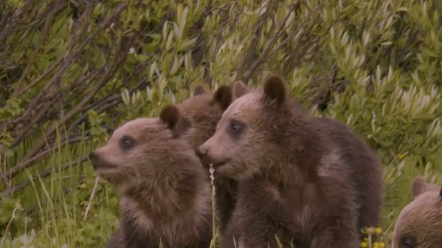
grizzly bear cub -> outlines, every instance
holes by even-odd
[[[356,190],[357,196],[358,228],[359,231],[367,227],[378,226],[382,209],[383,201],[383,182],[381,165],[378,156],[356,135],[345,125],[332,119],[324,117],[314,117],[309,120],[315,122],[316,131],[322,137],[328,137],[333,143],[336,149],[338,149],[343,161],[352,166],[351,175],[351,182]],[[241,81],[237,81],[232,85],[235,99],[249,92],[249,88]],[[296,99],[291,99],[291,105],[299,111],[304,110]],[[361,232],[359,232],[361,240],[366,236]]]
[[[426,183],[422,177],[418,176],[412,181],[412,191],[414,198],[401,212],[395,225],[393,241],[393,248],[427,248],[442,247],[442,188],[436,185]]]
[[[123,216],[119,228],[106,247],[119,247],[134,248],[159,247],[160,241],[165,248],[208,248],[211,240],[211,202],[210,187],[207,177],[206,170],[202,167],[191,146],[179,135],[190,125],[184,121],[180,120],[177,108],[173,106],[167,106],[162,111],[159,118],[139,118],[128,122],[115,130],[107,145],[96,150],[90,154],[90,159],[95,170],[99,176],[114,185],[120,191]]]
[[[183,130],[183,136],[195,150],[214,134],[219,120],[221,119],[222,114],[232,101],[232,96],[231,87],[224,85],[219,86],[217,90],[212,94],[206,90],[204,86],[198,85],[194,90],[193,97],[189,98],[175,106],[179,109],[179,115],[183,122],[189,123],[190,127]],[[237,184],[235,180],[228,178],[219,177],[215,171],[215,178],[214,182],[216,189],[215,201],[217,213],[219,219],[218,226],[220,232],[222,236],[232,212],[235,204],[236,188]],[[206,167],[209,167],[209,164],[202,164]]]
[[[303,111],[293,106],[282,78],[272,75],[266,82],[263,90],[254,90],[236,99],[224,112],[214,135],[198,148],[199,156],[204,163],[212,163],[219,176],[231,178],[239,181],[237,191],[235,208],[226,229],[221,248],[231,248],[236,246],[248,248],[267,247],[277,247],[280,242],[284,248],[290,246],[317,248],[323,247],[336,248],[354,248],[359,246],[357,190],[352,173],[355,168],[342,153],[332,137],[317,132],[322,127]]]
[[[215,133],[216,126],[221,118],[223,112],[230,104],[232,100],[231,90],[229,86],[223,85],[219,86],[217,90],[212,94],[206,90],[203,85],[197,85],[194,90],[193,96],[176,105],[179,111],[179,118],[189,124],[189,127],[183,131],[183,136],[195,150]]]

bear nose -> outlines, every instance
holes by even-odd
[[[96,159],[97,159],[98,156],[96,152],[94,151],[89,154],[89,159],[92,161]]]
[[[195,152],[196,156],[201,159],[207,154],[207,148],[206,148],[202,146],[201,146],[199,147],[195,150]]]

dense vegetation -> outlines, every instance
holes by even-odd
[[[86,156],[90,151],[106,142],[113,129],[123,122],[139,116],[155,116],[165,104],[179,102],[188,97],[195,84],[203,83],[212,89],[239,79],[257,86],[269,71],[283,75],[291,86],[291,91],[312,114],[332,117],[347,124],[376,150],[383,162],[386,188],[381,240],[389,247],[396,216],[410,199],[410,183],[416,174],[424,175],[429,183],[442,183],[442,133],[441,118],[442,56],[442,2],[429,0],[269,0],[263,1],[243,0],[127,1],[71,0],[7,0],[0,3],[0,192],[0,247],[102,247],[116,228],[119,214],[118,197],[112,187],[100,180],[91,199],[96,177]],[[90,210],[84,215],[90,202]]]

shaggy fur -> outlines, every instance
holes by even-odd
[[[383,184],[382,171],[380,161],[376,154],[359,138],[349,130],[348,126],[328,118],[318,117],[313,119],[317,124],[317,132],[328,139],[334,144],[335,152],[340,155],[340,160],[350,167],[351,186],[355,189],[358,217],[358,231],[368,227],[379,227],[383,203]],[[363,239],[365,235],[359,231],[360,238]]]
[[[159,118],[140,118],[127,122],[114,132],[107,145],[96,150],[89,155],[95,170],[101,177],[115,186],[121,194],[121,204],[123,215],[119,228],[106,247],[119,247],[134,248],[159,247],[160,240],[164,248],[209,248],[211,237],[211,202],[210,187],[205,170],[201,165],[192,148],[180,134],[189,127],[189,123],[179,119],[178,108],[171,106],[167,106],[162,111]]]
[[[237,201],[222,243],[222,248],[233,248],[235,243],[244,248],[277,247],[276,235],[284,247],[290,247],[291,242],[300,247],[354,248],[359,246],[358,227],[358,195],[353,176],[355,168],[342,151],[333,135],[326,135],[329,131],[317,132],[325,128],[292,103],[288,96],[287,88],[279,76],[270,76],[266,82],[263,90],[253,90],[237,98],[224,112],[214,135],[199,147],[199,155],[204,164],[213,163],[218,174],[239,181],[237,192]]]
[[[442,190],[440,186],[425,183],[424,179],[419,176],[413,180],[412,189],[414,200],[407,205],[401,212],[395,225],[393,243],[393,248],[427,248],[442,247]]]
[[[203,85],[198,85],[194,90],[193,97],[189,98],[178,104],[175,106],[178,108],[181,119],[190,124],[190,127],[183,133],[183,137],[188,140],[189,143],[195,150],[215,133],[216,126],[221,118],[223,112],[232,101],[231,90],[227,85],[222,85],[212,94],[206,91]]]

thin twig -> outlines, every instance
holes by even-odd
[[[210,164],[210,170],[209,168],[211,184],[212,192],[212,238],[211,243],[209,248],[213,248],[215,247],[215,243],[217,238],[216,226],[216,188],[214,182],[215,177],[214,174],[214,169],[213,164]]]
[[[87,206],[85,212],[83,221],[84,220],[86,220],[87,216],[88,213],[92,204],[92,201],[94,196],[96,192],[96,190],[99,180],[99,176],[96,176],[96,178],[93,189],[91,193],[91,195]]]
[[[62,57],[57,61],[50,67],[45,71],[36,79],[24,88],[24,89],[17,93],[16,97],[18,97],[22,95],[22,94],[26,92],[37,84],[44,78],[51,73],[63,62],[64,58]],[[14,123],[13,121],[12,123]]]

